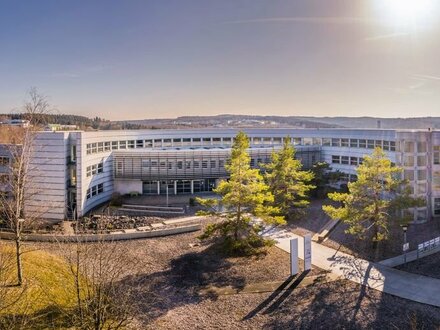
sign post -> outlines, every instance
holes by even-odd
[[[308,234],[304,236],[304,271],[312,270],[311,269],[311,264],[312,266],[311,257],[312,252],[311,249],[311,234]]]
[[[291,276],[294,276],[298,274],[298,239],[296,238],[290,240],[290,264]]]

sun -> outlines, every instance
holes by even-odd
[[[377,0],[377,4],[381,7],[380,10],[387,18],[392,23],[398,25],[404,25],[425,24],[433,18],[435,9],[437,7],[439,0]]]

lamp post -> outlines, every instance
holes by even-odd
[[[404,263],[406,263],[407,259],[407,249],[408,251],[407,244],[407,233],[408,225],[402,225],[402,228],[404,236]]]

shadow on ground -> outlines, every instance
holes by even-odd
[[[217,300],[216,294],[204,295],[200,294],[200,291],[208,286],[215,286],[219,287],[230,286],[237,289],[241,289],[246,285],[246,281],[244,277],[234,273],[231,262],[219,250],[217,246],[212,246],[200,252],[193,252],[184,254],[170,261],[168,269],[150,274],[143,274],[127,277],[122,280],[120,284],[124,285],[128,282],[139,288],[134,294],[131,301],[136,302],[141,321],[149,323],[165,314],[169,311],[182,305],[191,304],[196,304],[205,299]]]

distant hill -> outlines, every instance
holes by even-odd
[[[312,128],[376,128],[379,126],[386,129],[428,129],[426,128],[440,129],[440,117],[404,118],[353,117],[332,117],[282,116],[263,116],[241,115],[227,115],[207,116],[185,116],[172,119],[156,119],[134,120],[126,121],[128,124],[154,128],[192,127],[289,127]]]
[[[98,117],[90,118],[83,116],[64,114],[51,114],[45,116],[45,122],[49,123],[65,125],[76,125],[83,130],[93,130],[97,129],[104,130],[136,129],[187,128],[209,128],[213,127],[222,128],[281,128],[279,127],[292,128],[377,128],[379,124],[381,128],[388,129],[440,129],[440,117],[402,118],[353,117],[319,117],[297,116],[265,116],[243,115],[235,115],[225,114],[213,116],[184,116],[171,119],[152,119],[117,121],[111,121]],[[4,119],[20,119],[23,114],[0,114],[0,121]]]

